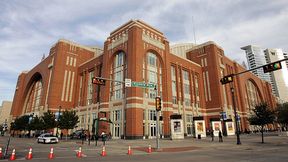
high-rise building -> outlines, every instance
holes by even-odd
[[[265,56],[262,48],[261,48],[257,46],[252,45],[248,45],[248,46],[243,47],[240,49],[245,50],[247,60],[249,69],[253,69],[253,68],[261,66],[266,64]],[[269,74],[264,73],[263,69],[261,68],[255,70],[253,70],[252,73],[264,80],[271,83],[271,79]]]
[[[286,59],[288,58],[288,52],[283,52],[284,59],[285,57]],[[288,60],[287,60],[286,61],[286,66],[288,69]]]
[[[268,73],[264,73],[263,68],[260,68],[252,71],[252,74],[253,73],[262,79],[268,82],[272,85],[272,90],[273,94],[279,98],[281,100],[287,102],[288,86],[288,77],[287,79],[288,74],[287,69],[288,65],[288,61],[281,63],[282,67],[282,70],[280,70]],[[252,45],[247,45],[249,46],[242,47],[241,49],[245,50],[247,60],[249,68],[249,69],[253,69],[253,68],[262,66],[268,63],[283,59],[288,57],[287,53],[283,53],[281,49],[268,49],[264,50],[260,47]]]
[[[276,71],[270,72],[272,88],[272,90],[276,92],[276,96],[285,101],[286,102],[288,102],[288,76],[287,61],[281,61],[282,69]],[[265,56],[267,63],[275,62],[275,61],[284,59],[286,56],[287,59],[287,55],[285,56],[282,50],[280,49],[266,49],[265,51],[264,49]]]

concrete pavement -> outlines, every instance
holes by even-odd
[[[184,153],[200,155],[207,153],[212,154],[218,152],[226,154],[232,153],[242,152],[243,154],[251,152],[257,153],[266,152],[270,153],[288,150],[288,137],[284,136],[275,136],[274,134],[270,134],[264,138],[265,142],[263,145],[261,142],[261,136],[253,134],[254,135],[241,135],[241,145],[236,145],[236,136],[223,137],[224,142],[219,144],[217,136],[212,143],[210,137],[200,139],[192,138],[188,138],[181,140],[160,139],[160,151],[155,150],[156,144],[156,139],[134,140],[110,140],[106,142],[106,148],[107,156],[127,156],[128,146],[131,146],[132,151],[132,155],[147,155],[148,146],[150,145],[154,148],[151,154],[154,155],[165,153],[173,153],[177,154]],[[9,150],[9,154],[11,154],[12,149],[16,148],[17,159],[24,160],[25,156],[28,152],[29,147],[33,147],[33,158],[40,160],[48,159],[48,154],[50,150],[50,147],[54,147],[55,158],[70,158],[72,159],[76,157],[76,152],[81,146],[84,157],[95,157],[99,158],[101,153],[103,144],[102,141],[98,141],[98,146],[95,146],[95,142],[91,141],[90,146],[86,140],[83,146],[81,140],[63,140],[56,144],[37,144],[36,139],[18,138],[11,138],[11,144]],[[3,151],[7,141],[7,137],[0,137],[0,148],[1,146]]]

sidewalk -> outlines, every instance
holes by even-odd
[[[242,145],[236,145],[236,136],[223,137],[223,143],[218,143],[218,137],[215,137],[213,142],[211,141],[211,137],[202,138],[202,139],[191,138],[187,138],[180,140],[160,139],[159,144],[161,150],[156,150],[156,139],[123,140],[119,139],[111,140],[107,141],[105,147],[108,155],[127,155],[129,145],[134,155],[147,155],[148,146],[151,145],[152,149],[152,154],[166,153],[189,152],[213,152],[214,150],[233,151],[237,152],[240,151],[256,151],[267,150],[265,151],[281,149],[287,150],[288,144],[288,136],[265,136],[264,140],[265,142],[263,145],[261,142],[261,135],[255,134],[252,135],[241,135],[240,137]],[[95,141],[91,141],[89,146],[87,141],[82,145],[82,140],[67,140],[63,139],[57,144],[37,144],[36,139],[12,138],[10,149],[16,148],[17,152],[17,156],[24,158],[27,153],[29,147],[33,145],[33,152],[39,157],[47,157],[47,154],[50,149],[50,147],[54,147],[54,151],[57,155],[74,157],[77,150],[81,147],[84,154],[88,156],[88,157],[99,156],[102,150],[103,145],[102,141],[98,141],[98,146],[95,146]],[[0,138],[0,145],[3,149],[7,141],[7,137],[3,137],[5,138]]]
[[[236,136],[229,136],[223,138],[224,142],[219,144],[217,136],[215,137],[213,143],[210,137],[200,139],[192,138],[187,138],[180,140],[160,139],[159,145],[161,149],[157,150],[156,147],[156,139],[134,140],[111,140],[107,141],[105,147],[109,154],[125,154],[130,146],[134,153],[139,154],[146,154],[150,144],[152,148],[152,152],[175,152],[204,150],[223,149],[237,150],[241,149],[242,150],[257,149],[267,147],[267,149],[271,149],[271,147],[283,146],[287,146],[288,142],[288,137],[270,136],[264,138],[265,143],[263,145],[261,142],[261,136],[256,136],[242,135],[240,137],[241,141],[241,145],[236,145]],[[83,146],[80,141],[76,142],[77,146],[82,146],[86,150],[92,150],[101,151],[103,145],[102,141],[98,141],[98,146],[95,146],[95,142],[91,140],[90,147],[86,140]]]

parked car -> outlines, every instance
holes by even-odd
[[[70,137],[72,139],[80,139],[84,137],[85,137],[86,133],[86,130],[77,130],[71,134]]]
[[[43,133],[45,134],[41,134],[37,139],[37,142],[40,143],[45,143],[43,144],[48,143],[58,143],[59,141],[57,137],[49,133]]]
[[[34,133],[34,137],[38,137],[42,134],[48,133],[48,131],[44,130],[36,130]]]

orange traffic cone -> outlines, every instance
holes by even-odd
[[[101,156],[106,156],[107,154],[106,153],[105,146],[103,146]]]
[[[82,156],[82,148],[80,146],[79,149],[77,152],[76,156],[79,158],[83,157]]]
[[[54,151],[53,147],[51,147],[50,152],[48,156],[49,159],[53,159],[54,158],[54,154],[53,151]]]
[[[3,155],[2,154],[2,148],[0,146],[0,159],[1,159]]]
[[[131,155],[132,155],[132,151],[130,145],[128,148],[128,153],[126,154]]]
[[[26,157],[27,161],[28,160],[32,159],[32,148],[30,147],[29,151]]]
[[[10,157],[10,160],[15,160],[16,159],[15,150],[14,148]]]
[[[150,153],[152,152],[151,145],[149,145],[148,148],[147,152]]]

